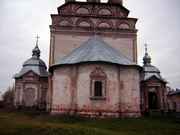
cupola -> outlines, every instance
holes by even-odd
[[[21,71],[14,76],[15,78],[19,78],[23,76],[25,74],[30,71],[34,72],[36,74],[41,77],[46,77],[48,76],[47,67],[44,61],[40,59],[40,50],[38,46],[38,39],[39,37],[37,36],[36,44],[34,49],[32,51],[32,57],[27,60],[23,63],[23,67],[22,67]]]

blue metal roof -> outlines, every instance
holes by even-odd
[[[14,78],[18,78],[21,77],[28,72],[31,71],[35,73],[41,77],[48,77],[48,74],[47,69],[45,64],[42,60],[38,58],[34,58],[32,57],[23,64],[23,67],[19,73],[15,74]]]
[[[160,80],[164,82],[166,82],[166,80],[162,78],[161,73],[160,75],[160,70],[154,66],[150,64],[145,64],[143,67],[143,73],[144,71],[143,75],[143,79],[144,81],[148,80],[153,77],[155,77]]]

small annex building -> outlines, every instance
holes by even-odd
[[[47,94],[48,88],[48,74],[46,65],[43,60],[40,59],[40,51],[38,46],[36,42],[36,45],[34,49],[32,51],[32,57],[24,62],[23,66],[20,72],[18,73],[14,76],[15,80],[15,102],[14,100],[15,105],[17,108],[20,107],[26,108],[27,107],[29,108],[46,109]]]
[[[148,53],[147,50],[147,46],[145,49],[145,55],[143,58],[143,71],[141,74],[141,110],[142,114],[148,113],[151,111],[167,111],[167,89],[166,87],[167,81],[161,76],[160,71],[159,69],[151,64],[151,58]]]

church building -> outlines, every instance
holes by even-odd
[[[46,110],[46,106],[48,86],[48,74],[46,65],[43,60],[40,59],[40,51],[38,45],[38,38],[34,49],[32,51],[32,57],[24,62],[23,66],[20,72],[16,74],[15,73],[14,79],[15,77],[15,92],[14,97],[15,95],[14,102],[14,103],[17,108],[23,107],[24,108],[35,108]]]
[[[145,50],[145,55],[143,59],[143,71],[141,74],[141,110],[142,114],[148,113],[153,110],[158,111],[167,111],[167,90],[166,86],[167,82],[165,79],[163,79],[160,73],[160,70],[156,67],[151,64],[151,58],[148,53],[147,50],[147,44]]]
[[[59,14],[51,14],[52,23],[50,26],[50,42],[49,65],[49,73],[47,72],[45,63],[39,58],[40,52],[37,44],[33,52],[33,57],[24,63],[23,68],[15,77],[16,82],[15,103],[27,106],[37,105],[38,107],[42,103],[46,104],[46,109],[51,114],[62,114],[77,115],[89,117],[139,117],[150,109],[165,110],[165,99],[166,81],[161,77],[160,72],[157,68],[151,65],[151,59],[146,50],[144,58],[144,66],[142,67],[137,64],[137,32],[136,25],[137,19],[129,17],[129,10],[123,6],[123,0],[108,0],[108,2],[102,2],[99,0],[87,0],[87,2],[81,2],[73,0],[66,0],[64,4],[57,8]]]

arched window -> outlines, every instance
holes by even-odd
[[[107,79],[106,75],[100,67],[96,67],[95,70],[94,69],[92,73],[91,71],[90,78],[91,82],[90,87],[91,85],[90,92],[90,99],[95,100],[100,100],[104,99],[102,100],[106,99],[106,77]]]
[[[102,97],[103,96],[102,91],[102,81],[95,81],[94,84],[94,96],[97,97]]]

